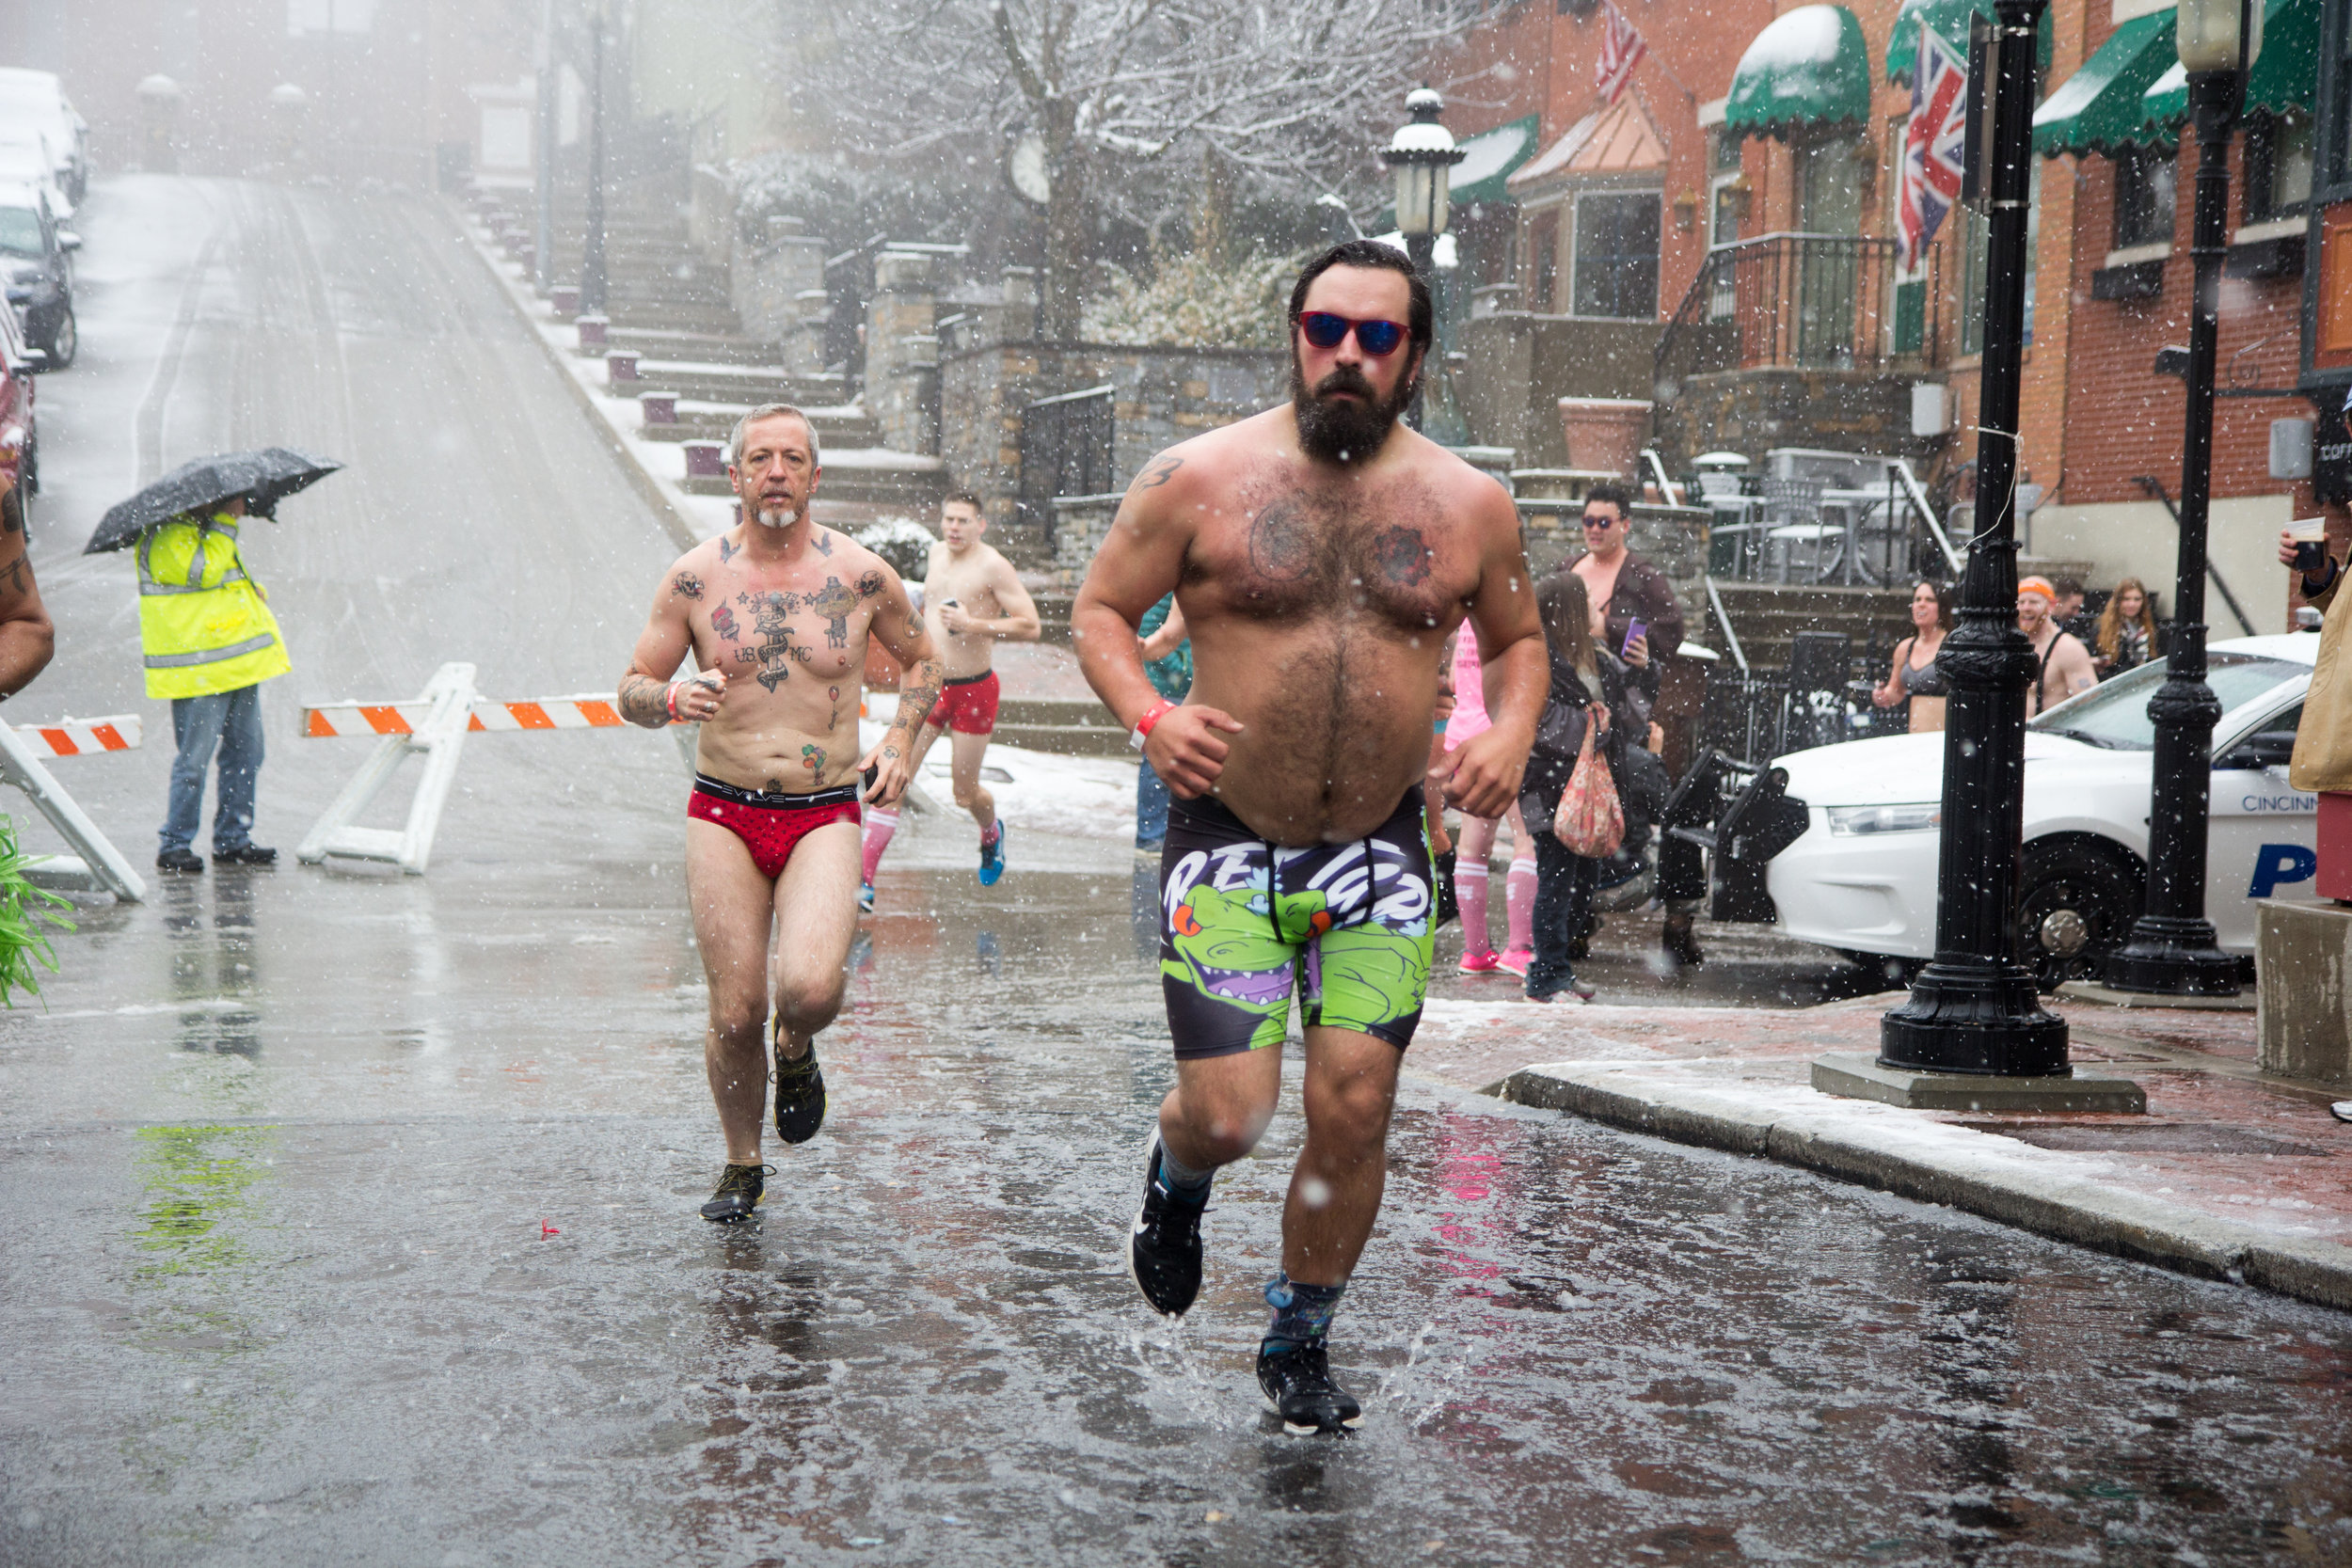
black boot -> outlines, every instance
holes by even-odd
[[[1706,960],[1695,940],[1694,915],[1689,913],[1677,914],[1669,913],[1665,918],[1661,932],[1662,946],[1670,963],[1674,968],[1696,967]]]

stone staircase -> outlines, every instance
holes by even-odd
[[[1109,711],[1094,699],[1036,698],[1007,698],[1001,703],[994,737],[1002,742],[1032,750],[1065,755],[1121,756],[1130,754],[1127,734],[1119,728]]]
[[[820,521],[851,531],[886,515],[930,517],[946,489],[946,472],[940,459],[884,448],[877,420],[866,406],[846,401],[840,375],[788,373],[778,345],[750,337],[734,308],[726,265],[707,259],[691,245],[682,214],[622,197],[607,215],[605,342],[576,351],[614,364],[613,393],[671,393],[672,420],[647,422],[642,432],[649,440],[723,441],[741,414],[761,403],[787,402],[811,411],[826,469],[815,506]],[[474,210],[519,260],[533,222],[528,192],[490,189],[473,192]],[[552,276],[563,285],[576,284],[580,274],[584,212],[576,207],[555,213]],[[728,494],[724,480],[700,474],[686,481],[689,493]],[[635,382],[621,377],[614,355],[635,355]]]

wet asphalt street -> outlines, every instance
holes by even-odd
[[[817,1142],[784,1153],[760,1222],[729,1233],[691,1217],[719,1164],[699,1054],[703,995],[677,871],[685,777],[668,738],[637,733],[472,741],[428,878],[287,866],[170,882],[145,906],[86,905],[40,1006],[0,1022],[0,1563],[1448,1563],[2352,1561],[2352,1319],[2228,1286],[2180,1278],[1765,1164],[1684,1148],[1407,1079],[1385,1214],[1334,1331],[1335,1360],[1369,1407],[1352,1440],[1290,1440],[1259,1409],[1249,1373],[1296,1113],[1218,1186],[1203,1300],[1181,1330],[1148,1316],[1120,1263],[1142,1136],[1169,1076],[1155,979],[1137,953],[1129,853],[1115,843],[1025,834],[1009,879],[981,894],[961,823],[910,816],[825,1054],[834,1113]],[[610,687],[668,546],[437,207],[415,198],[150,180],[99,186],[87,207],[83,365],[45,382],[36,561],[61,629],[59,662],[9,715],[146,711],[146,752],[59,766],[59,777],[142,866],[164,795],[166,708],[138,698],[129,562],[70,554],[132,477],[143,431],[164,467],[209,447],[286,439],[354,465],[248,533],[297,664],[269,693],[260,838],[289,848],[366,747],[294,738],[300,700],[408,693],[444,658],[474,659],[485,691],[524,697]]]

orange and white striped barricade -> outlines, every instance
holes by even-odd
[[[453,662],[440,667],[418,699],[376,704],[351,702],[304,707],[304,737],[379,736],[376,751],[304,838],[296,851],[298,861],[315,864],[333,857],[393,863],[411,875],[426,871],[435,834],[466,736],[481,732],[544,732],[620,727],[624,722],[612,694],[600,693],[521,701],[482,699],[475,688],[475,665]],[[355,822],[409,755],[424,753],[425,767],[403,830],[359,828]]]
[[[137,714],[89,720],[66,719],[52,724],[0,725],[0,779],[21,789],[78,854],[29,856],[24,874],[37,885],[84,891],[104,891],[126,902],[143,901],[146,890],[142,879],[49,772],[43,760],[125,752],[141,746],[143,724]]]

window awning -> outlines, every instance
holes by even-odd
[[[2317,75],[2321,9],[2320,0],[2269,0],[2265,8],[2262,52],[2248,77],[2244,107],[2247,112],[2311,113],[2313,106]],[[2142,97],[2143,118],[2152,125],[2175,132],[2189,118],[2185,71],[2176,58]]]
[[[1731,131],[1776,136],[1801,126],[1842,123],[1867,124],[1870,109],[1871,73],[1864,33],[1855,16],[1842,6],[1818,4],[1800,7],[1779,16],[1757,35],[1740,59],[1726,99],[1724,124]]]
[[[1539,116],[1531,115],[1468,137],[1458,144],[1465,156],[1451,171],[1451,202],[1455,206],[1508,200],[1504,181],[1535,153],[1539,134]]]
[[[2047,97],[2033,118],[2034,149],[2044,155],[2101,153],[2111,155],[2128,147],[2170,147],[2178,140],[2173,131],[2147,122],[2142,95],[2176,62],[2175,13],[2170,9],[2126,20],[2078,70]]]
[[[1894,24],[1886,53],[1886,72],[1889,82],[1907,82],[1916,65],[1919,25],[1923,22],[1957,52],[1964,63],[1967,55],[1971,17],[1978,13],[1995,20],[1994,0],[1904,0]],[[2044,8],[2037,36],[2038,64],[2045,72],[2052,57],[2053,36],[2052,9]]]
[[[1540,131],[1540,116],[1531,115],[1466,137],[1456,144],[1465,156],[1452,168],[1449,184],[1449,204],[1458,215],[1473,205],[1503,203],[1512,200],[1504,182],[1535,153]],[[1393,203],[1381,208],[1375,226],[1385,230],[1396,226]]]

